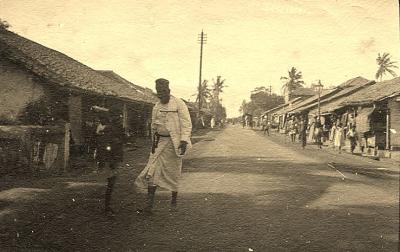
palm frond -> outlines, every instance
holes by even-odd
[[[392,69],[386,69],[386,71],[390,73],[393,77],[397,77],[396,71],[395,73]]]
[[[378,57],[376,58],[376,62],[379,67],[375,75],[376,79],[380,78],[388,73],[389,73],[393,76],[397,76],[397,74],[390,68],[398,68],[398,66],[394,65],[398,62],[394,61],[391,61],[391,57],[389,53],[383,52],[385,53],[378,53]]]

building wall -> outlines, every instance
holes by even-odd
[[[72,140],[73,138],[75,144],[81,144],[83,136],[82,135],[82,101],[81,96],[77,95],[71,95],[68,102],[69,114],[70,130],[71,128]]]
[[[28,104],[38,100],[44,96],[44,89],[38,82],[34,80],[34,76],[19,66],[5,59],[0,57],[0,124],[5,121],[12,123],[17,121],[17,118]]]
[[[393,98],[388,102],[388,106],[390,110],[390,126],[391,130],[390,137],[391,149],[395,150],[400,151],[400,101],[399,97],[395,98]],[[399,101],[396,101],[396,99],[399,99]]]

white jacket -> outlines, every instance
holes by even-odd
[[[166,127],[171,137],[177,156],[183,156],[178,154],[181,152],[178,149],[180,141],[185,141],[188,143],[186,153],[190,149],[192,145],[190,140],[192,128],[191,118],[187,107],[183,100],[177,98],[171,95],[170,99],[168,105],[167,103]],[[158,110],[160,110],[160,102],[157,102],[153,108],[152,115],[152,122],[151,126],[153,134],[156,129],[156,125],[154,124]]]

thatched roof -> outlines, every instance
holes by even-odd
[[[192,102],[186,101],[187,100],[181,98],[181,100],[183,100],[187,106],[190,113],[198,113],[199,111],[198,104],[196,102]],[[200,109],[200,114],[208,116],[211,116],[212,114],[211,110],[208,108],[203,107],[203,108]]]
[[[142,102],[151,104],[152,102],[138,92],[122,82],[114,80],[105,76],[89,67],[71,58],[64,54],[52,49],[46,47],[12,32],[5,30],[0,30],[0,55],[24,67],[29,71],[57,85],[76,90],[107,96],[138,102]]]

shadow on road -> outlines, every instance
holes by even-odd
[[[255,251],[396,251],[398,243],[398,189],[389,190],[379,187],[393,179],[384,172],[379,178],[380,183],[370,184],[362,178],[345,178],[324,163],[314,162],[302,163],[289,155],[276,157],[235,156],[223,157],[196,157],[185,160],[178,212],[169,212],[169,193],[157,193],[154,216],[138,216],[134,210],[143,203],[144,196],[133,189],[133,181],[140,171],[146,158],[142,157],[123,169],[116,188],[113,206],[117,213],[111,220],[102,214],[104,183],[101,179],[92,177],[61,178],[48,184],[22,182],[12,187],[4,187],[0,194],[0,243],[5,250],[28,249],[66,251],[247,251],[251,249]]]

